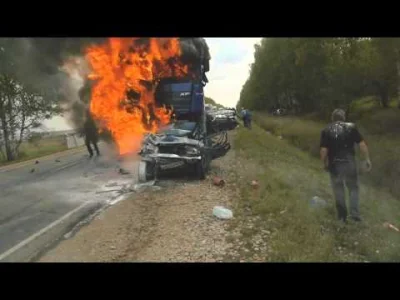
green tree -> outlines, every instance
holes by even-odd
[[[48,90],[41,87],[35,87],[31,86],[27,83],[21,82],[18,77],[15,68],[18,55],[17,47],[15,47],[16,39],[5,39],[0,39],[0,130],[2,133],[2,142],[4,145],[5,153],[8,161],[12,161],[18,157],[20,144],[29,133],[30,129],[39,127],[42,121],[50,118],[55,114],[60,112],[55,95],[49,86]]]
[[[365,72],[366,76],[365,80],[367,89],[380,98],[381,105],[384,107],[388,107],[390,97],[395,95],[398,84],[398,72],[397,68],[398,56],[398,47],[396,47],[399,39],[383,38],[374,38],[367,41],[370,43],[365,43],[365,50],[366,52],[365,57],[366,61]]]
[[[364,95],[367,91],[365,87],[374,73],[374,69],[377,52],[371,44],[370,39],[350,38],[264,38],[259,45],[255,46],[254,58],[249,77],[242,88],[238,105],[258,110],[268,110],[275,107],[298,108],[304,112],[327,112],[336,107],[342,107],[348,109],[351,102],[354,98]]]

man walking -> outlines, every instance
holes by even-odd
[[[241,115],[241,116],[243,120],[244,127],[246,127],[250,129],[251,129],[251,116],[250,111],[246,109],[243,107],[242,106]]]
[[[345,198],[345,190],[344,185],[346,185],[349,191],[350,205],[350,216],[353,221],[361,221],[359,210],[359,192],[358,175],[355,154],[354,145],[358,144],[361,152],[365,160],[366,166],[366,171],[370,171],[372,166],[369,157],[368,148],[362,136],[354,123],[345,122],[345,111],[341,109],[335,109],[332,114],[332,123],[327,126],[321,133],[320,148],[320,156],[326,170],[330,172],[331,182],[336,202],[336,206],[339,220],[343,221],[347,221],[347,208]]]
[[[87,111],[86,115],[86,119],[84,125],[85,143],[90,156],[91,157],[93,157],[93,151],[91,147],[92,143],[94,147],[97,155],[98,157],[100,154],[97,143],[98,143],[98,133],[95,122],[91,116],[89,111]]]

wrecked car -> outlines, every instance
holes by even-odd
[[[215,111],[207,113],[208,121],[211,125],[213,129],[214,132],[218,132],[222,131],[231,130],[235,129],[238,125],[238,121],[237,121],[235,112],[233,110],[225,109]]]
[[[185,121],[177,121],[155,134],[149,134],[144,139],[140,153],[142,159],[139,165],[139,181],[143,182],[156,179],[159,172],[172,169],[181,168],[191,169],[199,179],[204,179],[209,169],[210,164],[212,160],[225,155],[231,148],[226,132],[220,132],[208,135],[204,137],[198,129],[195,122]]]

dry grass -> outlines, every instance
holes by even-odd
[[[0,153],[0,166],[32,159],[37,158],[54,153],[66,150],[68,149],[66,144],[64,143],[64,139],[61,137],[56,137],[54,138],[49,138],[40,140],[36,145],[28,142],[23,142],[20,147],[19,157],[16,161],[8,162]]]

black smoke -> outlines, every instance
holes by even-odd
[[[209,82],[205,74],[207,72],[210,70],[210,66],[209,62],[211,58],[208,46],[204,38],[180,38],[180,43],[182,54],[181,59],[184,64],[191,66],[191,71],[202,78],[205,83]],[[199,67],[203,66],[203,70]]]
[[[92,38],[74,38],[0,38],[0,68],[13,73],[19,81],[26,85],[51,93],[62,103],[64,102],[71,103],[70,108],[70,119],[76,127],[81,127],[85,117],[85,110],[89,102],[90,94],[91,82],[86,80],[82,84],[77,92],[76,84],[66,73],[60,70],[66,60],[71,57],[79,56],[83,56],[85,48],[94,44],[101,44],[107,41],[107,38],[100,37]],[[182,53],[182,62],[190,66],[192,72],[201,76],[206,83],[208,81],[204,74],[209,71],[209,65],[210,55],[208,46],[204,38],[180,38],[180,42]],[[135,41],[132,48],[135,48],[140,44],[139,50],[145,48],[149,43],[149,38],[142,38]],[[203,69],[199,68],[202,64]]]

